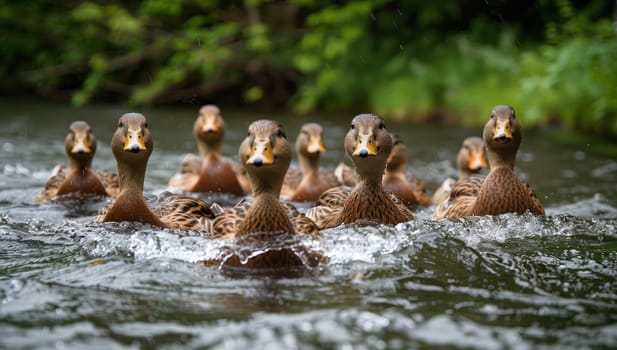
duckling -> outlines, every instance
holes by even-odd
[[[45,185],[45,189],[36,196],[35,202],[44,202],[58,196],[70,194],[80,198],[90,195],[99,196],[116,196],[118,192],[118,179],[116,175],[108,171],[99,171],[95,173],[91,168],[92,161],[97,147],[97,141],[90,125],[84,121],[75,121],[70,125],[68,134],[65,139],[65,149],[68,160],[68,168],[61,165],[56,166],[52,173],[52,175]]]
[[[291,160],[291,149],[287,141],[283,126],[277,122],[269,120],[259,120],[250,124],[247,136],[240,146],[239,151],[240,158],[246,168],[251,184],[253,199],[245,199],[235,206],[216,217],[212,224],[212,238],[228,239],[240,239],[257,234],[257,241],[270,241],[281,235],[290,235],[303,234],[318,235],[319,232],[313,222],[295,210],[293,222],[290,218],[291,211],[282,204],[279,199],[284,177]],[[232,255],[225,260],[224,265],[236,267],[263,268],[273,268],[285,266],[299,266],[304,265],[296,253],[291,249],[286,249],[269,251],[250,258],[247,262],[242,263],[237,255]]]
[[[484,142],[481,137],[472,136],[464,139],[461,147],[458,153],[456,162],[458,171],[458,179],[466,179],[471,176],[480,176],[481,171],[488,168],[488,163],[486,157],[486,152]],[[435,192],[431,200],[431,204],[438,205],[449,197],[451,191],[457,180],[448,177]]]
[[[406,205],[412,207],[417,205],[426,206],[430,205],[430,200],[424,182],[407,170],[407,148],[402,139],[397,135],[391,134],[393,142],[393,148],[387,160],[386,165],[385,173],[382,179],[382,183],[385,191],[393,193],[396,196]]]
[[[97,219],[97,222],[115,222],[128,221],[146,223],[163,228],[210,231],[210,220],[214,218],[215,213],[206,202],[194,198],[175,195],[167,192],[158,197],[151,210],[148,206],[143,195],[144,181],[148,160],[153,150],[153,138],[149,130],[146,117],[137,113],[128,113],[121,116],[119,120],[111,142],[112,150],[117,163],[120,189],[118,196],[112,204],[104,209]]]
[[[334,173],[320,168],[319,163],[320,155],[326,151],[322,139],[323,128],[318,123],[307,123],[302,126],[295,145],[299,163],[299,169],[291,167],[287,172],[284,181],[282,191],[282,197],[293,202],[316,202],[321,193],[330,188],[335,187],[340,185]]]
[[[200,157],[192,155],[187,155],[182,165],[181,171],[173,176],[169,182],[169,187],[187,192],[215,192],[228,193],[240,196],[250,192],[250,185],[242,167],[239,163],[221,155],[221,148],[225,132],[225,123],[217,106],[211,105],[206,105],[200,108],[199,115],[194,124],[193,129],[194,136],[197,141]]]
[[[333,188],[323,193],[317,206],[308,210],[306,216],[313,220],[319,228],[323,229],[351,223],[367,223],[395,224],[407,221],[414,220],[414,216],[408,208],[394,196],[388,194],[383,190],[382,180],[387,160],[393,146],[392,138],[386,129],[383,118],[370,114],[360,114],[353,119],[344,143],[346,153],[353,163],[360,180],[350,192],[348,187]],[[341,191],[349,193],[348,195],[336,193]]]
[[[516,154],[522,140],[522,127],[516,118],[514,109],[509,106],[495,106],[491,112],[490,118],[485,125],[483,133],[483,138],[487,148],[488,160],[490,167],[490,172],[484,179],[472,176],[464,180],[459,180],[453,188],[449,198],[436,207],[433,217],[434,219],[487,215],[497,215],[505,213],[520,213],[529,212],[539,215],[545,215],[544,208],[531,188],[517,176],[514,170]]]

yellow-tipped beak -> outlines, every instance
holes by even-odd
[[[71,150],[72,153],[77,154],[77,153],[86,154],[91,153],[91,149],[87,142],[86,138],[82,136],[83,137],[76,137],[76,141],[73,146]]]
[[[309,142],[307,147],[307,151],[310,153],[324,153],[326,150],[324,146],[320,137],[311,136],[309,139]]]
[[[371,134],[358,134],[356,141],[356,146],[352,156],[358,156],[362,157],[369,156],[375,156],[377,153],[377,147],[375,143],[375,137]]]
[[[488,168],[488,165],[481,152],[473,151],[472,150],[470,157],[468,166],[469,170],[474,171],[480,170],[481,169]]]
[[[511,140],[512,138],[511,126],[509,121],[503,121],[497,120],[495,128],[493,132],[493,139],[498,142],[503,143],[505,143]]]
[[[249,158],[246,162],[246,164],[251,164],[258,167],[264,165],[269,165],[274,163],[274,155],[272,147],[270,141],[266,139],[267,140],[255,140],[251,149]]]
[[[129,128],[125,137],[124,150],[130,152],[137,153],[141,151],[145,151],[147,149],[144,142],[143,133],[141,128],[137,129],[131,129]]]
[[[201,131],[206,133],[211,132],[219,132],[219,128],[217,124],[216,126],[215,120],[216,120],[215,116],[211,115],[206,115],[204,118],[204,122],[202,126]]]

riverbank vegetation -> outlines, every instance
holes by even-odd
[[[529,126],[557,123],[573,129],[610,137],[617,137],[617,41],[614,1],[537,0],[511,1],[444,0],[439,2],[378,0],[336,1],[299,0],[283,1],[253,0],[238,1],[188,0],[165,0],[90,2],[36,0],[3,4],[0,13],[3,64],[0,68],[0,89],[4,95],[32,94],[79,104],[105,100],[134,105],[211,102],[257,108],[287,109],[301,114],[313,111],[344,112],[371,111],[385,116],[417,122],[437,121],[465,125],[481,125],[494,104],[514,105],[520,118]]]

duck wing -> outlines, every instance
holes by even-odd
[[[453,187],[448,198],[436,206],[433,216],[433,219],[454,218],[469,216],[475,204],[476,200],[485,177],[477,176],[471,176],[471,177],[457,181]]]

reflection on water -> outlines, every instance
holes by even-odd
[[[163,230],[146,225],[127,223],[93,224],[93,218],[107,199],[89,201],[73,207],[63,202],[33,204],[33,198],[42,187],[54,165],[64,161],[63,139],[69,122],[80,117],[92,123],[100,143],[94,167],[116,169],[107,141],[122,110],[115,107],[99,107],[84,110],[53,106],[0,104],[3,127],[0,131],[0,325],[0,348],[130,348],[171,347],[194,348],[372,348],[403,349],[425,347],[521,348],[611,348],[617,346],[617,202],[616,190],[617,164],[614,158],[597,156],[582,146],[558,146],[542,132],[527,132],[517,164],[522,175],[531,183],[547,208],[547,216],[512,215],[431,221],[431,207],[417,212],[418,221],[391,226],[348,226],[325,230],[323,239],[301,238],[300,244],[329,258],[312,273],[298,278],[247,277],[230,279],[214,267],[205,267],[199,262],[219,258],[230,244],[211,240],[195,232]],[[147,175],[146,192],[160,193],[186,153],[195,151],[190,129],[198,106],[147,112],[156,144]],[[461,139],[470,134],[470,130],[418,128],[390,123],[388,128],[406,138],[413,168],[432,190],[445,175],[456,175],[452,162]],[[326,126],[326,165],[333,166],[342,159],[342,139],[351,118],[322,120]],[[250,119],[269,117],[224,113],[230,124],[224,154],[234,155]],[[303,118],[282,118],[293,141]]]

